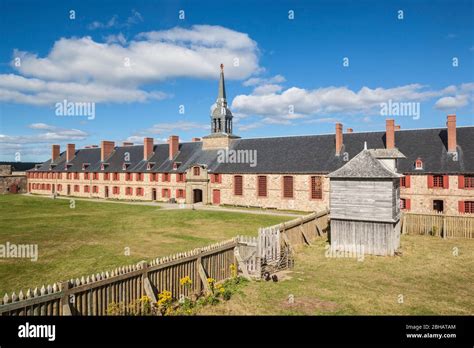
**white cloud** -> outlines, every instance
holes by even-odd
[[[89,136],[88,133],[78,129],[71,129],[58,127],[42,123],[34,123],[27,126],[31,129],[38,131],[38,133],[27,135],[12,135],[0,134],[0,156],[6,160],[15,160],[18,153],[21,161],[35,161],[41,158],[46,159],[50,157],[50,147],[45,144],[65,144],[71,142],[83,141]]]
[[[258,63],[258,46],[247,34],[235,31],[220,26],[196,25],[189,29],[177,28],[167,30],[142,33],[128,43],[122,34],[107,37],[105,42],[97,42],[88,36],[80,38],[62,38],[55,42],[47,57],[40,57],[36,54],[18,50],[14,50],[14,57],[21,59],[21,66],[11,65],[19,74],[0,75],[0,101],[30,104],[43,104],[54,103],[67,97],[70,101],[120,102],[139,102],[167,97],[164,93],[157,91],[148,92],[142,88],[146,85],[173,78],[185,77],[190,78],[218,78],[220,62],[226,66],[226,77],[230,79],[244,79],[261,70]],[[239,65],[235,66],[237,58]]]
[[[232,109],[242,114],[249,115],[259,115],[271,119],[273,123],[281,122],[285,124],[291,119],[312,117],[324,117],[335,113],[339,114],[376,113],[380,112],[380,103],[391,101],[411,102],[415,101],[419,102],[460,92],[464,93],[474,84],[465,84],[458,87],[450,86],[442,90],[431,90],[421,84],[411,84],[392,88],[376,88],[362,87],[359,91],[354,91],[346,87],[329,87],[310,90],[294,87],[279,92],[276,88],[272,91],[272,88],[257,90],[248,95],[237,95],[232,102]]]
[[[268,84],[278,84],[286,81],[286,79],[281,75],[276,75],[274,76],[269,78],[265,78],[253,77],[243,82],[244,87],[245,86],[254,86]]]
[[[161,91],[152,91],[148,92],[143,90],[123,87],[118,87],[106,84],[89,82],[90,83],[67,82],[45,81],[35,78],[26,78],[21,76],[10,74],[0,74],[0,101],[36,105],[47,105],[54,106],[55,103],[63,101],[65,99],[72,102],[112,102],[119,103],[142,102],[149,100],[161,100],[169,96]]]
[[[271,94],[276,92],[280,92],[283,88],[282,86],[275,84],[263,84],[265,85],[258,86],[254,89],[252,93],[256,95],[262,95]]]
[[[435,104],[436,109],[448,111],[449,110],[454,111],[465,106],[474,101],[474,97],[473,93],[474,89],[474,83],[465,83],[458,86],[449,86],[443,90],[444,94],[450,94],[449,96],[445,96],[437,100]]]
[[[459,95],[461,96],[451,97],[445,97],[441,98],[435,103],[435,107],[438,109],[442,110],[446,110],[459,108],[467,105],[468,103],[468,96],[466,95]]]

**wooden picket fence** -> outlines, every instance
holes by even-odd
[[[235,263],[234,250],[238,244],[238,237],[230,240],[195,249],[191,251],[155,259],[149,262],[142,262],[113,270],[46,286],[32,290],[20,291],[18,295],[14,292],[11,296],[5,295],[0,301],[0,315],[46,315],[50,316],[61,315],[107,315],[108,309],[111,304],[121,304],[125,308],[145,295],[156,301],[156,294],[164,290],[170,291],[175,299],[183,295],[200,294],[204,291],[209,290],[208,277],[218,282],[231,277],[231,265]],[[192,287],[184,287],[180,285],[180,279],[188,275],[192,282]]]
[[[402,220],[402,233],[412,235],[430,235],[445,238],[465,238],[470,239],[474,238],[474,216],[466,214],[454,215],[449,215],[441,213],[418,213],[404,212]]]

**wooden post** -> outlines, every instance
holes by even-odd
[[[444,239],[448,238],[446,236],[447,231],[446,220],[446,216],[443,215],[443,239]]]
[[[200,276],[198,277],[200,278],[196,279],[197,289],[197,294],[195,295],[199,296],[202,293],[203,289],[203,285],[202,280],[200,274],[200,265],[202,268],[202,258],[200,254],[203,252],[201,251],[203,250],[199,249],[199,255],[196,260],[196,275]],[[207,284],[207,280],[206,278],[206,282]]]
[[[61,290],[63,293],[62,299],[61,297],[60,302],[62,309],[62,315],[65,316],[71,316],[72,314],[72,309],[69,300],[70,290],[69,292],[70,286],[69,281],[66,281],[61,283]]]
[[[206,294],[210,294],[212,292],[210,287],[207,281],[207,276],[204,268],[201,262],[201,258],[199,258],[198,267],[198,273],[200,277],[202,284],[206,292]]]
[[[406,220],[406,214],[403,214],[403,220],[402,233],[403,235],[407,234],[406,228],[407,230],[406,222],[407,218]]]
[[[143,283],[142,289],[146,296],[150,298],[152,304],[156,304],[157,300],[155,293],[155,292],[151,283],[148,276],[148,270],[149,266],[147,262],[143,261],[141,263],[143,271],[142,278],[142,285]]]

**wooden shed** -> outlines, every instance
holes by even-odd
[[[396,173],[396,159],[405,157],[396,148],[391,149],[365,149],[341,168],[329,174],[330,182],[330,237],[331,251],[357,251],[364,254],[383,255],[394,255],[400,245],[400,179],[403,175]]]

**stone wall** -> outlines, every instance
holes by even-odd
[[[427,179],[428,175],[410,175],[410,188],[401,188],[400,198],[407,198],[411,200],[411,212],[418,212],[422,213],[433,212],[433,200],[444,200],[444,212],[448,214],[458,214],[458,201],[474,200],[474,190],[470,189],[458,189],[458,176],[449,176],[449,188],[445,189],[441,188],[428,188]]]
[[[243,178],[243,196],[235,196],[233,186],[234,174],[221,174],[222,183],[212,183],[205,167],[200,167],[200,174],[195,176],[191,167],[186,174],[186,183],[177,181],[177,176],[174,172],[170,174],[170,182],[162,182],[162,173],[159,173],[159,182],[151,181],[149,173],[144,173],[144,181],[137,182],[134,175],[132,181],[125,181],[125,173],[120,173],[120,181],[103,180],[103,173],[99,173],[100,180],[83,180],[84,173],[80,173],[80,180],[66,180],[63,172],[63,179],[28,179],[28,183],[44,183],[55,184],[56,190],[58,184],[62,184],[62,189],[58,194],[67,196],[67,185],[70,185],[71,196],[84,197],[96,197],[105,198],[105,186],[109,186],[109,198],[114,199],[137,200],[152,200],[152,190],[156,189],[156,201],[169,201],[162,196],[162,189],[167,188],[171,190],[171,198],[176,198],[176,189],[185,189],[185,198],[176,199],[178,203],[193,203],[193,196],[194,190],[202,190],[202,196],[203,204],[212,204],[213,190],[220,190],[220,204],[231,205],[306,211],[319,211],[329,206],[329,179],[321,174],[322,180],[323,197],[319,200],[310,199],[310,174],[300,174],[294,175],[294,199],[283,198],[282,187],[283,174],[267,174],[267,197],[257,197],[257,174],[241,174]],[[474,200],[474,190],[464,189],[458,189],[458,176],[449,176],[449,189],[427,189],[427,175],[411,175],[410,188],[401,188],[400,196],[411,200],[411,212],[433,212],[433,199],[440,199],[444,201],[445,212],[449,214],[456,214],[458,210],[458,201]],[[144,187],[144,196],[135,196],[136,187]],[[51,194],[51,191],[35,189],[30,192],[41,194]],[[125,187],[132,187],[134,193],[130,196],[125,194]],[[113,191],[114,186],[120,187],[120,194],[114,196]],[[92,193],[92,185],[96,185],[100,188],[98,193]],[[90,193],[85,193],[83,189],[84,185],[90,185]],[[80,185],[80,192],[74,192],[74,185]]]
[[[0,178],[0,194],[17,193],[27,193],[27,181],[26,176],[22,175],[2,175]]]

